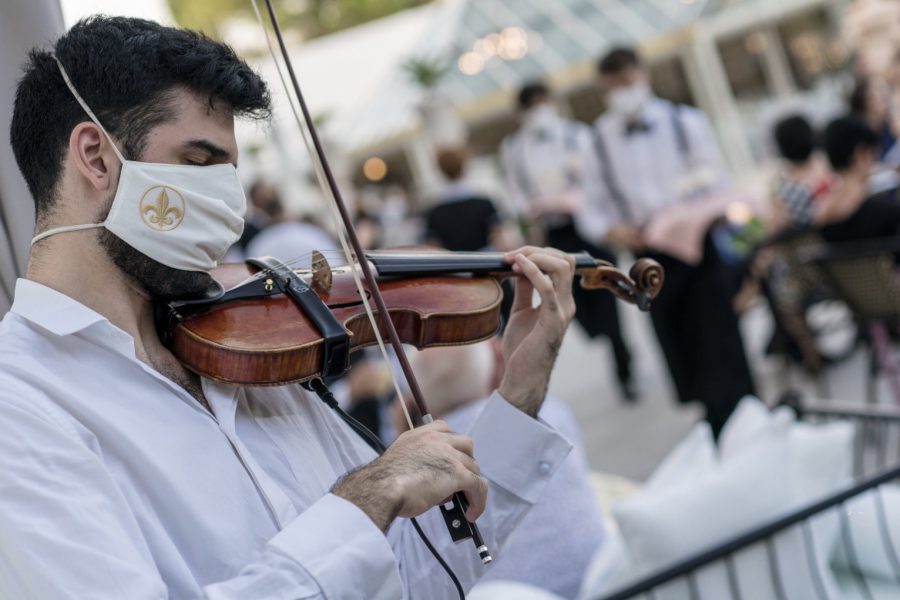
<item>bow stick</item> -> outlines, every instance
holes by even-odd
[[[383,298],[361,244],[324,150],[291,62],[271,0],[265,0],[266,9],[299,106],[312,146],[311,159],[315,161],[320,180],[324,178],[323,192],[332,199],[332,208],[337,208],[340,223],[352,248],[369,291],[382,318],[377,320],[368,305],[365,292],[357,278],[357,284],[383,353],[387,356],[380,334],[379,321],[389,340],[407,383],[411,394],[424,423],[431,423],[433,419],[425,404],[422,393]],[[463,495],[457,491],[452,498],[452,508],[440,507],[453,540],[457,542],[472,538],[482,563],[487,564],[493,560],[476,525],[465,518],[467,504]],[[339,225],[338,232],[347,256],[348,264],[353,264],[353,259],[348,250]],[[259,16],[256,0],[252,0],[254,9]],[[278,63],[273,50],[273,59]],[[299,124],[303,135],[303,124]],[[407,418],[412,426],[408,413]]]

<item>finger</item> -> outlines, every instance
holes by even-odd
[[[556,300],[565,313],[570,317],[575,308],[574,299],[572,295],[572,287],[574,276],[573,264],[564,257],[545,253],[541,253],[529,257],[541,270],[551,278],[555,292]],[[542,303],[548,301],[542,295]]]
[[[571,288],[572,281],[574,277],[574,273],[573,264],[569,262],[566,257],[551,253],[538,253],[527,257],[539,267],[539,269],[550,277],[558,291],[566,287]]]
[[[477,462],[471,455],[460,452],[455,453],[455,458],[469,471],[477,475],[481,475],[480,466]]]
[[[488,487],[487,481],[483,478],[468,471],[461,472],[464,483],[461,488],[469,505],[466,513],[466,517],[469,522],[475,522],[479,516],[483,513],[486,506]]]
[[[543,247],[531,245],[527,245],[505,253],[505,257],[512,259],[518,254],[522,254],[529,256],[536,253],[547,252],[552,252],[557,253],[560,255],[567,255],[563,251],[553,247]]]
[[[511,313],[515,313],[524,310],[531,309],[533,304],[534,287],[528,279],[524,277],[516,277],[514,300]],[[521,274],[521,268],[516,262],[513,266],[516,273]]]
[[[442,433],[451,432],[449,425],[443,420],[437,419],[430,423],[420,426],[418,429],[422,431],[431,431],[438,432]]]
[[[510,264],[514,264],[516,256],[520,254],[529,255],[535,252],[540,250],[540,247],[527,245],[514,250],[508,252],[504,254],[504,260]]]
[[[522,274],[531,284],[537,291],[542,301],[542,307],[553,312],[559,311],[553,280],[546,274],[529,258],[521,254],[516,256],[516,264],[520,269]]]
[[[461,453],[469,456],[473,456],[474,448],[474,442],[470,437],[463,435],[450,432],[450,433],[443,434],[448,444]]]

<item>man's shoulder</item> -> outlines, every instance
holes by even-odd
[[[676,103],[666,100],[658,99],[658,105],[660,110],[665,112],[670,115],[679,118],[688,124],[701,123],[707,124],[709,120],[705,112],[694,106],[680,103]]]
[[[53,344],[49,333],[15,313],[9,312],[0,322],[0,403],[25,401],[26,405],[45,396],[40,390],[40,383],[48,380],[54,376],[51,365],[53,354],[59,350]]]

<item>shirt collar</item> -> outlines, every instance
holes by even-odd
[[[66,295],[40,283],[20,277],[16,284],[14,300],[11,311],[53,333],[62,336],[74,334],[100,322],[108,322],[106,318],[86,306]]]

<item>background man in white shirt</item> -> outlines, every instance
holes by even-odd
[[[18,281],[14,305],[0,325],[0,523],[0,598],[83,598],[454,598],[457,592],[404,518],[422,514],[422,525],[467,588],[484,570],[472,547],[454,547],[434,507],[456,490],[464,491],[488,545],[497,550],[539,495],[571,446],[534,418],[543,401],[551,368],[574,307],[569,291],[575,265],[559,252],[527,248],[508,257],[521,277],[504,348],[509,372],[466,438],[439,421],[403,435],[379,458],[323,404],[296,387],[244,388],[200,378],[184,368],[157,337],[153,317],[154,300],[204,292],[211,280],[204,267],[239,237],[243,197],[232,165],[237,161],[234,116],[264,116],[270,107],[267,86],[229,48],[200,35],[136,19],[97,17],[78,23],[53,45],[53,52],[32,51],[18,86],[11,131],[12,148],[37,206],[36,236],[26,278]],[[535,289],[543,300],[537,309],[530,304]],[[134,186],[152,181],[146,192]]]
[[[641,228],[676,203],[685,202],[724,187],[728,180],[717,149],[714,134],[704,114],[695,109],[670,103],[653,95],[647,73],[635,51],[629,48],[612,49],[599,62],[600,83],[606,97],[607,111],[595,122],[594,141],[600,165],[601,183],[578,222],[587,237],[657,259],[666,270],[666,284],[650,313],[680,401],[700,400],[707,408],[707,418],[717,433],[740,398],[753,392],[753,385],[729,291],[725,283],[722,264],[712,242],[707,236],[702,264],[691,265],[646,247]]]
[[[586,197],[596,195],[599,175],[590,126],[561,117],[553,103],[548,88],[540,82],[526,84],[518,93],[519,129],[504,140],[501,147],[501,155],[508,189],[513,206],[526,222],[541,229],[547,244],[567,252],[586,251],[596,258],[615,263],[615,256],[602,244],[587,241],[579,232],[577,222]],[[611,294],[591,292],[576,285],[573,292],[577,308],[576,319],[590,337],[606,336],[610,340],[616,365],[617,378],[625,400],[635,400],[637,396],[632,377],[631,354],[622,334],[615,300]]]

